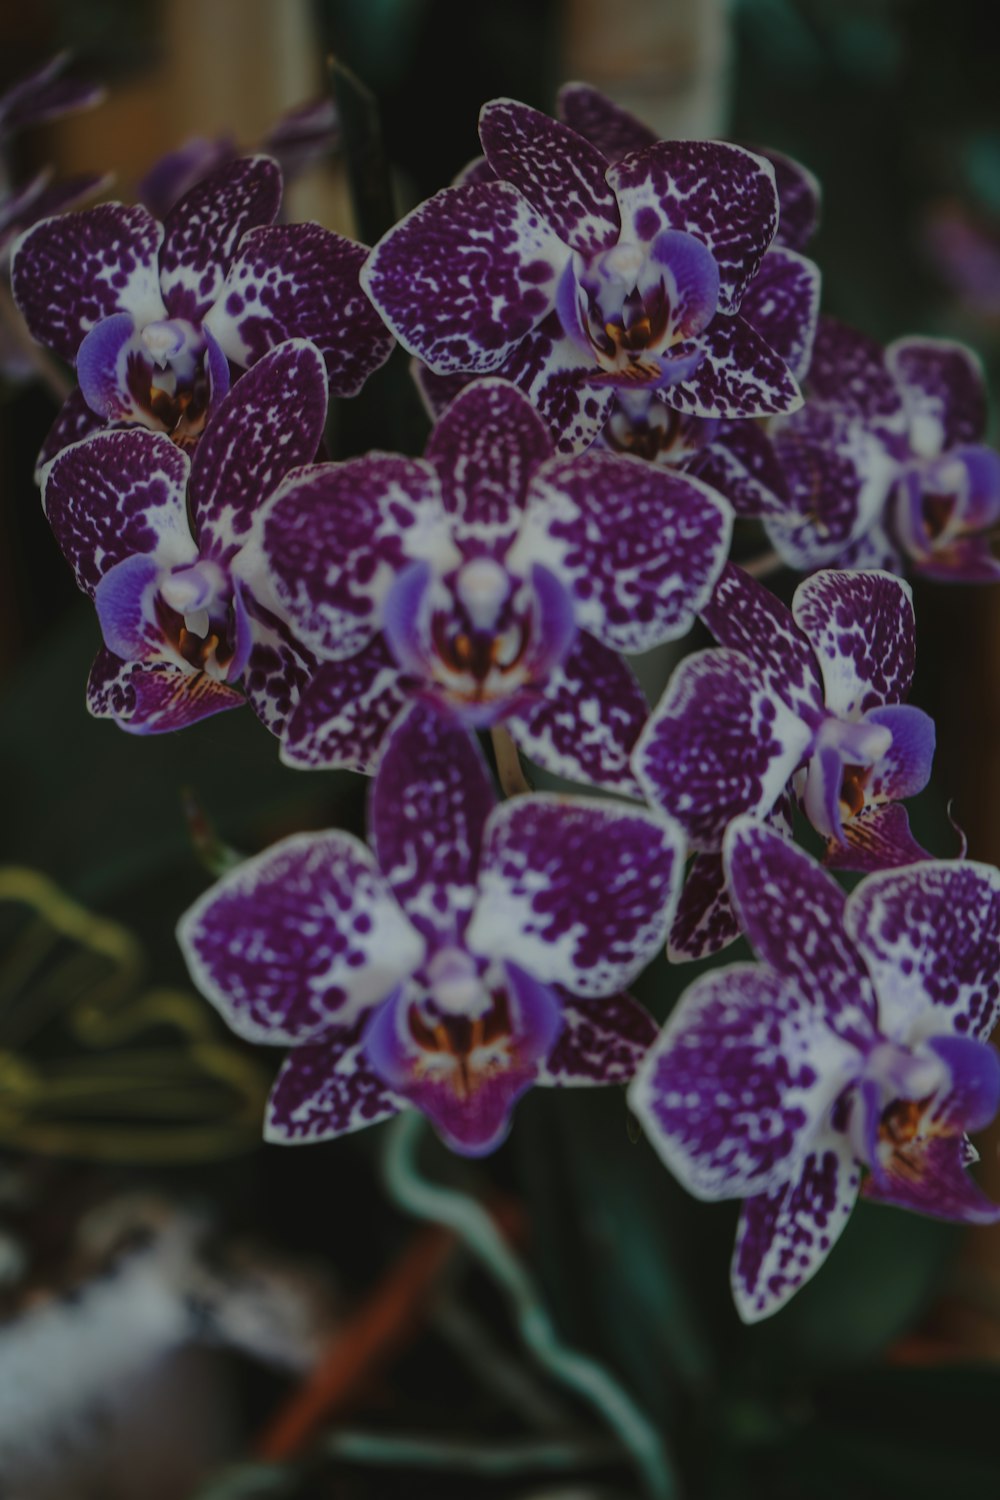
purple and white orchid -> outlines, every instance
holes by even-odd
[[[280,620],[256,604],[252,570],[243,565],[242,550],[254,513],[292,469],[315,458],[326,418],[326,377],[321,353],[307,340],[292,340],[278,346],[241,379],[223,401],[191,458],[165,435],[137,429],[99,432],[65,449],[42,470],[42,494],[46,515],[80,586],[95,601],[105,645],[94,663],[88,688],[88,707],[97,717],[111,716],[123,729],[142,734],[175,729],[245,701],[235,685],[243,677],[254,708],[276,733],[308,665]]]
[[[145,208],[114,203],[42,221],[15,245],[12,279],[14,295],[34,337],[76,367],[80,386],[67,403],[43,449],[43,461],[68,443],[108,424],[137,424],[185,443],[195,442],[230,387],[232,365],[248,368],[276,345],[294,337],[309,338],[324,356],[331,393],[352,396],[390,354],[393,342],[360,289],[357,276],[368,250],[316,224],[274,225],[281,201],[281,171],[271,158],[256,155],[227,164],[192,188],[159,224]]]
[[[486,165],[416,208],[377,244],[361,275],[363,285],[399,341],[438,377],[494,373],[514,381],[531,397],[564,451],[584,450],[603,431],[620,392],[644,392],[687,415],[710,419],[755,417],[794,410],[802,403],[799,388],[781,347],[800,343],[816,310],[816,269],[794,252],[770,273],[756,312],[768,325],[760,331],[741,312],[778,226],[778,203],[773,166],[748,150],[721,142],[658,142],[609,165],[602,152],[567,126],[513,100],[497,99],[484,106],[479,120]]]
[[[437,424],[422,461],[377,452],[342,464],[321,464],[291,476],[261,510],[247,547],[262,601],[291,622],[298,639],[321,663],[288,721],[281,754],[293,765],[371,768],[382,736],[403,703],[416,694],[457,713],[471,729],[504,721],[525,752],[555,773],[636,795],[628,758],[648,711],[644,694],[617,652],[639,652],[685,634],[708,597],[726,557],[732,514],[724,501],[699,482],[604,452],[558,458],[543,423],[523,393],[506,381],[486,380],[467,386]]]
[[[882,349],[875,341],[831,319],[821,319],[807,381],[808,403],[802,411],[772,424],[771,437],[784,474],[787,503],[784,513],[772,510],[765,519],[769,536],[784,562],[802,571],[829,564],[845,567],[883,567],[898,573],[909,571],[942,581],[987,582],[1000,580],[1000,563],[992,554],[991,537],[1000,522],[1000,455],[982,443],[987,421],[986,395],[980,361],[966,346],[943,340],[907,336]]]
[[[331,1139],[412,1106],[423,1110],[452,1149],[475,1156],[493,1150],[505,1136],[515,1101],[533,1084],[626,1083],[656,1031],[649,1016],[623,991],[662,944],[675,900],[684,838],[670,819],[619,803],[530,795],[496,806],[492,783],[475,742],[457,723],[415,704],[398,721],[387,739],[371,793],[369,821],[373,851],[343,831],[295,835],[231,871],[182,918],[178,935],[195,982],[240,1036],[292,1049],[271,1091],[265,1133],[270,1141],[291,1144]]]
[[[633,769],[649,800],[679,819],[697,853],[671,941],[675,957],[701,957],[738,935],[726,892],[719,852],[727,825],[741,813],[782,818],[780,801],[790,782],[803,811],[827,842],[825,862],[838,868],[872,870],[929,858],[912,837],[902,799],[919,793],[929,777],[935,742],[933,721],[922,711],[905,703],[915,664],[915,626],[909,585],[887,573],[824,570],[799,585],[790,610],[739,568],[729,563],[702,617],[722,646],[689,655],[674,672],[635,749]]]
[[[759,964],[737,964],[705,975],[687,990],[635,1077],[629,1099],[660,1156],[689,1191],[703,1199],[744,1198],[731,1276],[736,1305],[745,1321],[755,1321],[778,1310],[820,1266],[841,1232],[858,1196],[969,1224],[996,1222],[1000,1214],[967,1173],[977,1156],[965,1133],[986,1127],[1000,1106],[1000,1059],[987,1042],[1000,1010],[1000,872],[971,862],[928,863],[870,875],[848,896],[813,860],[754,818],[740,818],[727,833],[724,850],[732,897]]]

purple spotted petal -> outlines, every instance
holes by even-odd
[[[693,374],[665,388],[664,399],[677,410],[700,417],[752,418],[793,412],[802,406],[802,395],[788,365],[741,316],[714,318],[702,338],[703,352]]]
[[[818,723],[824,704],[822,686],[812,650],[795,623],[791,613],[766,587],[733,564],[726,564],[710,602],[701,612],[705,623],[722,646],[741,652],[753,662],[771,689],[811,724]]]
[[[430,946],[459,942],[476,900],[479,854],[486,822],[497,801],[493,785],[477,744],[456,718],[417,703],[401,717],[386,737],[371,794],[369,816],[372,842],[380,866],[399,903]]]
[[[436,372],[494,372],[516,345],[553,308],[557,281],[569,252],[520,193],[506,182],[447,188],[416,208],[375,246],[361,274],[362,285],[394,334],[408,351],[420,357]]]
[[[743,1321],[751,1324],[778,1311],[821,1266],[847,1223],[858,1194],[860,1172],[847,1139],[832,1130],[817,1140],[802,1164],[795,1180],[743,1204],[731,1270],[731,1283],[736,1307]]]
[[[794,980],[759,966],[742,964],[707,973],[687,989],[637,1074],[628,1099],[660,1157],[688,1191],[703,1199],[743,1197],[777,1190],[794,1177],[835,1099],[861,1066],[857,1051],[831,1031],[808,995]]]
[[[768,250],[764,257],[758,274],[748,288],[741,304],[740,315],[787,365],[796,379],[802,380],[809,368],[816,331],[820,294],[820,272],[814,262],[785,247]]]
[[[910,337],[895,341],[885,351],[886,365],[900,387],[909,423],[909,436],[914,449],[921,457],[932,458],[959,444],[980,442],[986,429],[987,401],[982,366],[974,351],[961,344],[944,340]]]
[[[597,451],[546,464],[533,478],[525,524],[509,559],[515,568],[531,559],[549,568],[573,593],[576,623],[612,649],[638,653],[685,634],[708,597],[727,555],[731,530],[730,509],[700,484],[637,459]]]
[[[655,143],[657,139],[656,133],[597,89],[582,83],[570,83],[561,87],[557,96],[557,110],[559,118],[598,149],[608,162],[614,163],[633,152]]]
[[[827,316],[821,316],[818,322],[808,380],[809,394],[840,407],[849,414],[862,417],[888,432],[902,432],[904,423],[903,405],[897,386],[887,366],[882,348],[871,338]]]
[[[779,221],[774,243],[798,251],[802,251],[815,232],[819,222],[821,191],[819,181],[810,170],[792,158],[774,150],[761,148],[758,153],[769,161],[774,169],[779,205]]]
[[[453,519],[452,536],[465,553],[503,553],[516,532],[533,472],[553,453],[549,431],[524,394],[506,381],[486,379],[475,382],[458,395],[435,425],[424,454],[437,472],[445,508]]]
[[[461,372],[444,375],[435,374],[428,366],[414,357],[410,362],[410,372],[421,398],[425,411],[432,422],[436,422],[448,407],[475,377]]]
[[[632,760],[635,774],[648,799],[679,820],[696,850],[717,850],[729,821],[743,812],[768,813],[806,752],[812,737],[811,729],[785,706],[743,654],[725,650],[707,650],[687,656],[677,668],[639,740]]]
[[[865,1046],[877,1024],[875,992],[845,926],[843,889],[813,859],[757,819],[741,819],[729,830],[723,847],[728,883],[742,927],[756,955],[784,977],[793,979],[831,1029]]]
[[[684,471],[722,494],[739,517],[758,517],[784,513],[787,506],[785,479],[771,440],[755,422],[719,422],[716,435],[684,463]]]
[[[479,901],[466,935],[469,948],[485,956],[500,958],[510,953],[541,981],[563,985],[576,996],[606,997],[627,986],[665,941],[682,874],[683,837],[679,828],[667,819],[619,804],[543,795],[521,796],[496,808],[488,822],[482,856]]]
[[[185,194],[215,170],[231,161],[237,148],[231,138],[223,136],[212,139],[201,137],[192,137],[179,147],[159,158],[137,184],[136,196],[159,220],[166,220],[171,210]]]
[[[274,346],[290,338],[309,339],[323,355],[331,394],[339,398],[356,395],[370,375],[384,363],[393,349],[393,340],[361,289],[358,277],[367,256],[367,248],[312,222],[252,229],[244,236],[222,292],[204,321],[228,357],[241,365],[252,365]]]
[[[280,209],[282,188],[281,173],[276,163],[264,155],[227,162],[189,190],[169,212],[159,259],[161,290],[169,315],[198,323],[219,296],[243,234],[251,228],[271,224]]]
[[[195,448],[191,469],[190,494],[192,517],[202,551],[226,560],[246,537],[255,514],[292,468],[312,462],[322,439],[327,407],[326,382],[322,359],[313,345],[304,340],[293,340],[279,346],[241,377],[226,397]]]
[[[843,826],[843,842],[829,839],[822,861],[827,868],[869,872],[895,868],[933,857],[913,839],[906,809],[897,802],[864,808]]]
[[[626,1084],[630,1082],[640,1062],[657,1035],[656,1023],[646,1010],[626,992],[597,1000],[581,1000],[567,994],[560,997],[563,1028],[555,1045],[542,1066],[537,1080],[539,1084],[557,1087]]]
[[[668,941],[668,957],[675,962],[697,960],[718,952],[741,936],[741,929],[726,886],[724,867],[721,854],[708,852],[696,854],[689,867]]]
[[[316,1040],[331,1027],[351,1023],[390,993],[422,960],[424,943],[402,914],[366,847],[351,835],[337,832],[293,835],[236,867],[205,893],[181,919],[177,935],[195,983],[238,1034],[251,1041],[292,1045]]]
[[[605,426],[615,402],[615,387],[591,384],[595,368],[592,358],[574,339],[564,334],[558,318],[553,314],[519,343],[496,372],[520,387],[543,418],[559,451],[576,453],[588,448]]]
[[[270,732],[280,737],[317,665],[315,661],[290,635],[286,627],[272,617],[262,619],[255,601],[249,601],[254,611],[253,628],[253,641],[243,676],[243,688],[254,712]]]
[[[138,422],[149,427],[155,425],[150,408],[152,383],[156,370],[131,315],[119,312],[98,322],[83,339],[77,354],[77,371],[81,392],[90,409],[101,418],[102,422]]]
[[[397,1113],[405,1103],[385,1086],[365,1058],[362,1035],[368,1016],[352,1027],[333,1028],[318,1042],[296,1047],[289,1053],[270,1092],[264,1126],[264,1139],[274,1145],[311,1144],[339,1137],[378,1122]]]
[[[83,337],[100,320],[118,312],[130,313],[138,326],[165,317],[157,273],[157,255],[163,230],[144,208],[105,203],[84,211],[47,219],[30,229],[14,246],[12,285],[15,299],[35,339],[72,363]]]
[[[79,388],[75,388],[64,403],[45,439],[36,461],[35,482],[41,485],[41,473],[45,465],[65,448],[104,427],[104,420],[91,410]]]
[[[186,673],[174,665],[123,661],[102,647],[92,666],[87,687],[87,708],[94,717],[112,719],[120,728],[137,735],[175,731],[225,710],[242,706],[244,699],[232,687],[201,672]]]
[[[851,893],[844,916],[847,932],[860,950],[878,992],[882,1027],[889,1035],[907,1036],[911,1028],[932,1013],[940,1030],[948,1025],[957,1033],[984,1039],[990,1035],[1000,1010],[1000,873],[992,866],[963,861],[948,862],[929,861],[908,868],[870,875]]]
[[[771,435],[777,459],[783,471],[789,506],[785,515],[768,515],[766,523],[770,538],[784,560],[800,572],[840,560],[846,548],[868,532],[882,514],[900,473],[898,461],[884,437],[863,418],[835,406],[810,399],[802,410],[775,424]]]
[[[915,625],[911,590],[905,582],[886,573],[825,570],[800,583],[793,600],[793,617],[816,653],[823,676],[827,709],[841,717],[850,719],[882,705],[899,703],[909,692],[915,664]]]
[[[101,432],[63,451],[44,471],[42,485],[43,507],[57,540],[82,589],[92,595],[101,577],[114,565],[138,553],[149,554],[166,566],[193,561],[198,553],[188,528],[185,501],[189,464],[186,456],[167,437],[139,430],[116,432]]]
[[[499,1145],[509,1129],[511,1112],[518,1098],[536,1081],[540,1061],[550,1052],[562,1025],[558,995],[510,962],[495,977],[502,991],[506,1029],[493,1040],[475,1041],[469,1021],[464,1017],[467,1042],[442,1028],[434,1034],[414,1016],[417,1007],[424,1007],[433,996],[413,984],[375,1013],[365,1033],[365,1053],[379,1077],[427,1115],[450,1148],[471,1157],[487,1154]],[[438,1050],[432,1045],[443,1031],[445,1044]]]
[[[550,674],[539,702],[522,707],[506,718],[508,728],[520,748],[546,770],[569,779],[634,796],[640,795],[629,765],[631,753],[648,715],[648,703],[632,672],[620,657],[587,633],[579,632],[565,659]]]
[[[933,1217],[973,1224],[995,1223],[1000,1217],[1000,1207],[986,1196],[968,1173],[961,1138],[949,1135],[932,1137],[911,1144],[898,1170],[890,1169],[884,1181],[868,1176],[861,1189],[865,1198]]]
[[[304,646],[335,659],[345,659],[364,649],[379,629],[381,605],[395,577],[411,562],[407,549],[444,520],[434,469],[424,462],[377,452],[345,463],[316,465],[291,476],[265,505],[241,558],[241,572],[255,580],[255,591],[264,603],[291,620]]]
[[[480,114],[479,133],[487,161],[497,177],[517,188],[563,243],[587,257],[616,243],[619,237],[620,223],[616,196],[605,180],[607,161],[595,147],[568,126],[516,101],[500,98],[485,105]]]
[[[311,769],[341,767],[372,774],[385,733],[412,694],[380,634],[361,652],[347,660],[322,663],[304,686],[293,712],[289,715],[282,739],[281,757],[286,765]]]
[[[618,197],[624,233],[649,242],[664,228],[681,230],[703,241],[712,252],[720,271],[720,311],[734,314],[778,226],[778,203],[773,170],[767,162],[740,147],[720,142],[674,141],[657,143],[629,155],[608,171],[608,181]]]

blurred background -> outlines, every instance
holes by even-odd
[[[148,742],[87,717],[83,686],[99,632],[42,520],[31,470],[56,407],[43,382],[8,375],[0,404],[0,974],[0,1495],[18,1500],[228,1500],[246,1497],[625,1497],[639,1494],[636,1477],[598,1426],[523,1353],[500,1294],[443,1233],[417,1226],[391,1205],[379,1174],[382,1130],[295,1152],[259,1144],[262,1104],[280,1055],[241,1046],[190,989],[172,937],[177,916],[204,887],[216,842],[249,852],[302,827],[363,827],[364,782],[349,775],[291,772],[248,709]],[[397,214],[445,184],[478,150],[476,119],[481,102],[502,94],[551,110],[559,82],[577,77],[603,88],[666,136],[719,135],[792,153],[822,180],[825,218],[811,252],[823,268],[825,309],[886,340],[911,331],[966,339],[1000,377],[1000,21],[994,0],[787,0],[76,0],[0,8],[0,90],[65,48],[75,76],[105,83],[105,102],[14,139],[15,181],[51,163],[57,175],[112,171],[111,195],[129,201],[154,160],[195,136],[255,146],[284,110],[325,93],[334,56],[372,91]],[[489,1203],[537,1276],[542,1300],[564,1337],[612,1369],[666,1437],[687,1500],[774,1500],[995,1494],[1000,1483],[1000,1229],[972,1233],[862,1205],[819,1278],[770,1324],[744,1330],[729,1305],[727,1270],[736,1212],[688,1201],[632,1130],[620,1093],[553,1097],[539,1090],[520,1104],[511,1140],[487,1163],[460,1163],[430,1143],[424,1169]],[[995,591],[917,585],[918,675],[912,699],[938,720],[937,775],[916,808],[916,836],[943,856],[957,848],[946,804],[977,858],[1000,863],[1000,599]],[[332,418],[330,444],[341,458],[374,445],[420,451],[427,425],[399,355]],[[287,211],[365,240],[380,232],[378,194],[353,216],[350,165],[338,131],[288,190]],[[641,997],[662,1018],[692,973],[659,965],[643,979]],[[983,1185],[1000,1197],[997,1137],[983,1143]]]

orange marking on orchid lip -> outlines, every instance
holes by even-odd
[[[945,531],[950,521],[954,505],[954,498],[946,495],[928,495],[923,498],[922,507],[924,520],[930,540],[935,540]]]
[[[854,818],[864,808],[866,800],[865,790],[872,768],[852,764],[845,766],[839,796],[839,801],[842,812],[847,818]]]

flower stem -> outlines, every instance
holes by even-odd
[[[532,786],[525,773],[517,746],[509,732],[502,726],[495,726],[490,732],[496,763],[498,781],[505,797],[509,798],[532,791]]]
[[[562,1384],[592,1406],[614,1431],[634,1462],[650,1500],[672,1500],[678,1493],[678,1484],[659,1432],[609,1371],[598,1362],[562,1342],[529,1273],[509,1248],[488,1213],[468,1195],[430,1182],[420,1176],[416,1164],[416,1149],[425,1122],[419,1112],[405,1110],[387,1131],[383,1170],[385,1183],[392,1198],[407,1213],[449,1227],[509,1297],[523,1341],[543,1367]]]

